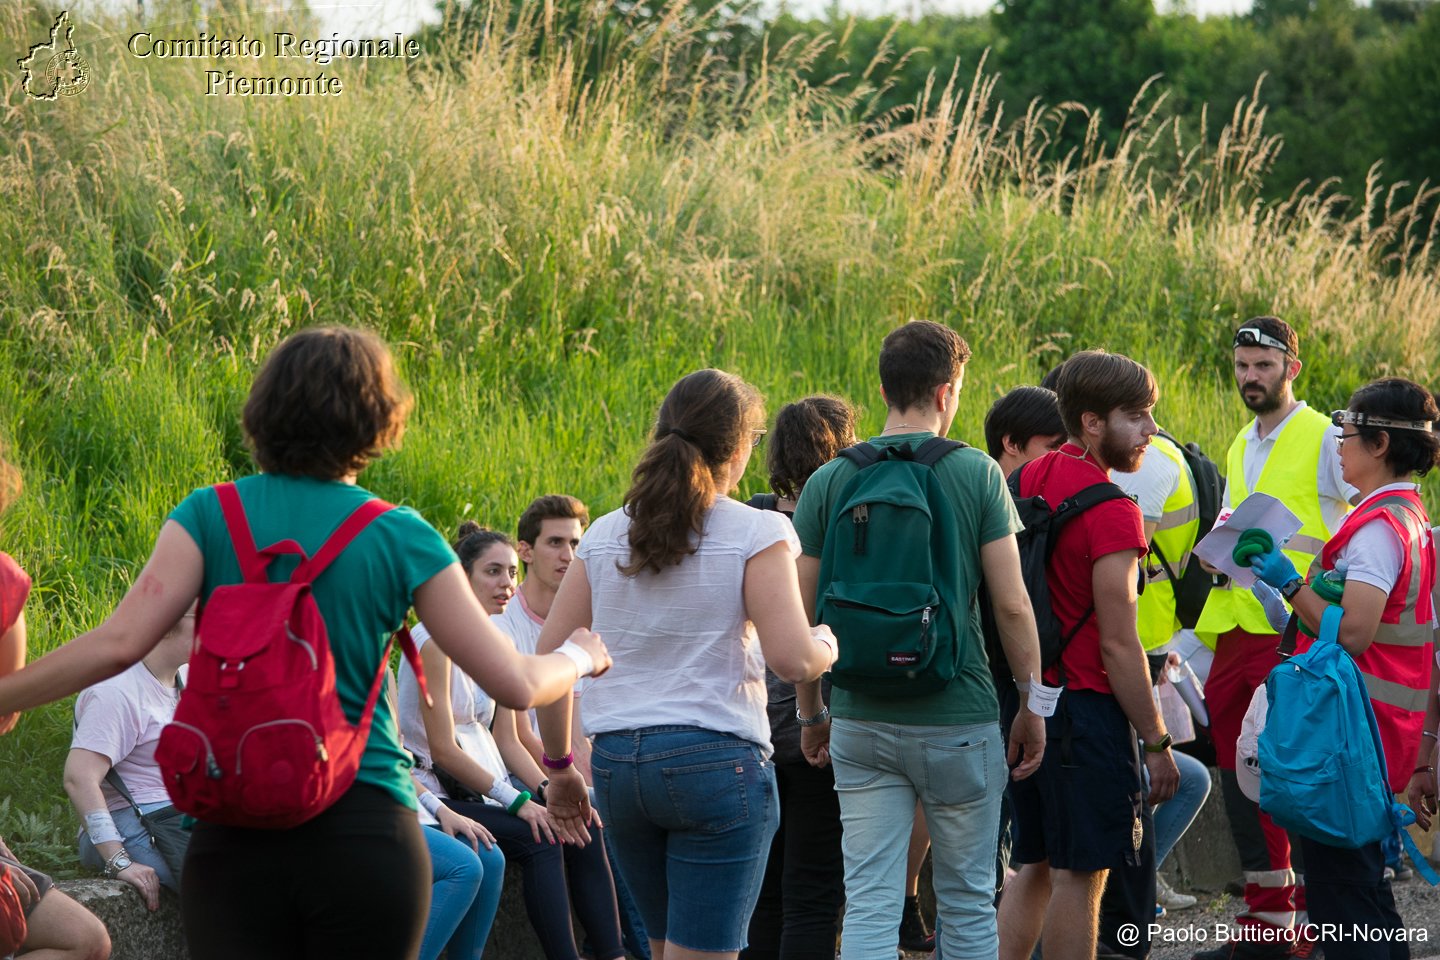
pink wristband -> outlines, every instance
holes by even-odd
[[[562,770],[571,766],[574,761],[573,751],[566,754],[563,758],[553,759],[542,752],[542,764],[547,768],[553,770]]]

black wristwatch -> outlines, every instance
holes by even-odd
[[[1279,591],[1283,598],[1287,601],[1292,601],[1295,596],[1304,585],[1303,579],[1297,577],[1282,586]]]
[[[541,781],[536,787],[533,798],[542,806],[546,806],[546,792],[550,781],[548,778]]]
[[[1172,743],[1172,736],[1167,732],[1154,744],[1144,743],[1144,750],[1148,753],[1162,753],[1170,748]]]

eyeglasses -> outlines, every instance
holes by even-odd
[[[768,431],[762,428],[758,428],[753,430],[752,431],[752,448],[756,448],[760,445]]]
[[[1254,327],[1243,327],[1235,333],[1232,347],[1266,347],[1280,350],[1288,356],[1294,356],[1285,342],[1273,337]]]
[[[1339,428],[1349,424],[1363,428],[1380,428],[1409,430],[1429,433],[1433,431],[1433,424],[1426,420],[1407,420],[1378,417],[1367,413],[1347,410],[1336,410],[1331,413],[1331,424]]]
[[[1335,438],[1338,447],[1343,448],[1345,441],[1362,436],[1359,432],[1346,434],[1342,433]]]

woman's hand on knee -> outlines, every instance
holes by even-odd
[[[536,843],[548,843],[552,845],[557,842],[555,825],[546,809],[532,800],[528,800],[515,815],[527,823],[531,827],[532,836]]]
[[[495,837],[481,824],[452,810],[442,804],[435,814],[442,830],[449,835],[467,844],[477,851],[482,844],[488,850],[494,847]]]

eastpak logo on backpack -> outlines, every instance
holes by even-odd
[[[822,553],[817,606],[817,621],[828,624],[837,636],[839,657],[829,672],[834,685],[847,690],[883,696],[907,696],[937,691],[948,685],[959,672],[958,618],[968,616],[968,604],[956,598],[960,567],[957,525],[952,507],[932,468],[941,458],[966,444],[935,436],[913,448],[910,444],[880,448],[864,442],[840,452],[861,468],[842,490],[831,517]]]
[[[394,507],[376,498],[365,502],[346,518],[312,558],[290,539],[257,551],[238,491],[230,482],[215,487],[244,580],[214,590],[198,619],[188,681],[172,722],[163,729],[154,754],[175,808],[206,822],[240,827],[288,829],[313,818],[337,801],[354,782],[386,675],[391,644],[387,644],[358,724],[351,724],[344,714],[337,691],[334,662],[325,623],[310,586],[369,523]],[[271,561],[286,554],[302,558],[288,582],[270,583],[266,571]],[[423,667],[407,629],[396,633],[427,700]]]

